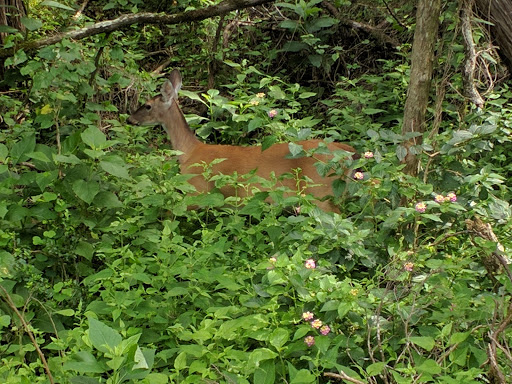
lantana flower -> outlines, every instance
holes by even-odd
[[[415,206],[415,210],[420,213],[424,213],[426,210],[426,204],[423,202],[418,202]]]

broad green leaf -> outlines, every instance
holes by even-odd
[[[88,260],[91,260],[94,253],[94,248],[92,244],[88,242],[84,241],[80,241],[75,249],[75,253],[81,256],[82,256]]]
[[[89,318],[89,338],[93,346],[98,350],[105,353],[119,345],[122,341],[122,338],[118,332],[112,328],[101,322],[93,318]]]
[[[253,383],[261,384],[275,384],[275,364],[273,360],[267,360],[260,364],[258,369],[255,370]]]
[[[459,344],[463,342],[468,338],[471,333],[472,332],[457,332],[453,334],[452,334],[450,338],[449,345]]]
[[[96,359],[92,353],[87,351],[80,351],[73,355],[72,356],[72,361],[65,362],[63,366],[64,370],[69,371],[69,370],[74,371],[81,373],[101,373],[105,372],[105,367],[100,364]]]
[[[200,96],[193,92],[184,90],[183,89],[179,91],[180,95],[183,95],[193,100],[198,101],[206,105],[208,104],[203,100]]]
[[[295,20],[288,19],[283,21],[279,24],[280,28],[288,29],[293,30],[297,29],[299,22]]]
[[[18,29],[5,25],[0,25],[0,33],[14,33],[18,32]]]
[[[50,0],[46,0],[39,4],[41,5],[50,6],[48,7],[58,8],[71,11],[75,11],[74,9],[64,4],[62,4],[58,2]]]
[[[83,142],[89,146],[93,149],[104,149],[107,141],[105,134],[95,127],[91,127],[84,130],[81,135]]]
[[[300,145],[292,142],[288,144],[289,150],[292,158],[299,157],[301,157],[305,155],[305,151],[303,149],[302,145]]]
[[[82,200],[89,204],[94,200],[94,198],[98,193],[100,189],[98,182],[90,181],[88,182],[84,180],[78,180],[73,183],[72,188],[76,195]]]
[[[426,350],[427,351],[431,351],[435,345],[435,340],[431,337],[427,337],[419,336],[417,337],[410,337],[409,340],[412,343]]]
[[[35,134],[31,134],[26,136],[19,141],[15,143],[11,149],[11,158],[15,164],[28,158],[28,154],[34,151],[36,144]]]
[[[129,179],[130,177],[126,164],[122,158],[118,156],[110,156],[100,161],[100,167],[105,171],[109,173],[114,176],[125,179]]]
[[[265,360],[275,359],[278,355],[278,354],[267,348],[259,348],[252,351],[249,356],[248,362],[248,366],[251,367],[256,367],[260,366],[261,362]]]
[[[416,368],[418,372],[433,375],[441,373],[442,369],[436,361],[431,359],[427,359],[422,363],[418,366]]]
[[[366,369],[367,374],[370,376],[375,376],[381,373],[384,369],[386,365],[386,363],[382,362],[378,362],[376,363],[370,364]]]
[[[187,367],[187,355],[185,352],[181,352],[176,358],[174,362],[174,368],[179,371],[180,370],[182,370]]]
[[[304,369],[302,369],[297,371],[295,376],[291,379],[290,384],[303,384],[316,383],[317,381],[316,376],[308,370]]]
[[[41,21],[39,20],[27,17],[26,18],[25,16],[20,18],[21,23],[30,31],[33,31],[38,29],[43,25]]]
[[[268,136],[264,138],[262,144],[262,151],[264,151],[270,147],[277,142],[277,138],[274,136]]]
[[[111,209],[112,208],[119,208],[124,206],[124,205],[118,198],[115,194],[109,191],[101,191],[95,196],[94,201],[95,206]]]
[[[320,310],[322,312],[333,311],[338,310],[340,303],[339,301],[335,300],[330,300],[324,304]]]
[[[8,315],[1,315],[0,318],[0,329],[9,325],[11,321],[11,317]]]
[[[278,350],[282,348],[285,343],[289,340],[289,331],[283,328],[278,328],[271,333],[270,338],[270,344],[276,348]]]

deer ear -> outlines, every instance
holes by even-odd
[[[166,80],[162,86],[161,89],[161,93],[163,101],[167,104],[169,104],[173,99],[177,99],[177,91],[169,80]]]
[[[165,103],[169,104],[173,99],[178,99],[178,93],[181,88],[182,84],[182,80],[181,75],[179,71],[175,69],[170,73],[169,77],[162,86],[161,91],[162,96]]]
[[[178,93],[182,86],[182,78],[180,73],[179,70],[175,69],[169,74],[168,78],[169,80],[172,84],[176,92],[176,94]]]

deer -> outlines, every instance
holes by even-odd
[[[339,208],[328,198],[333,195],[332,183],[338,175],[321,176],[314,164],[319,161],[328,161],[333,155],[322,151],[311,156],[291,158],[288,143],[277,143],[264,150],[259,146],[244,146],[209,144],[201,142],[190,128],[178,103],[178,93],[182,86],[182,77],[179,71],[174,69],[162,85],[160,94],[148,100],[128,117],[127,122],[133,125],[163,125],[174,149],[179,151],[178,160],[181,173],[193,175],[189,180],[199,194],[211,191],[214,187],[214,182],[206,179],[204,174],[204,164],[211,164],[211,175],[242,175],[252,172],[264,179],[278,178],[278,182],[294,193],[309,194],[313,195],[315,204],[321,209],[327,212],[339,212]],[[355,148],[347,144],[336,142],[325,142],[319,139],[310,139],[296,142],[305,152],[313,151],[320,146],[327,146],[328,152],[343,151],[357,159]],[[250,191],[240,192],[232,185],[227,185],[220,188],[220,192],[226,197],[233,196],[250,195]],[[297,177],[304,182],[302,189],[298,191]],[[296,178],[283,177],[290,173],[295,174]],[[345,172],[345,178],[349,172],[348,168]]]

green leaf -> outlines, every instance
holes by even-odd
[[[56,163],[76,164],[80,164],[81,162],[81,160],[76,156],[72,154],[68,155],[53,154],[53,158]]]
[[[27,17],[26,18],[25,16],[20,18],[21,23],[30,31],[33,31],[38,29],[43,25],[41,21],[39,20]]]
[[[292,142],[288,144],[289,150],[292,158],[301,157],[302,157],[306,154],[304,150],[303,149],[302,145],[300,145]]]
[[[275,384],[275,364],[273,360],[268,360],[263,362],[255,372],[254,374],[254,378],[253,382],[260,384]]]
[[[260,366],[260,362],[276,358],[279,355],[267,348],[259,348],[252,351],[249,356],[248,363],[249,367],[256,367]]]
[[[95,196],[94,200],[94,204],[99,207],[111,209],[112,208],[119,208],[124,206],[124,205],[113,192],[107,191],[101,191]]]
[[[317,381],[316,376],[308,370],[304,369],[302,369],[297,371],[295,376],[291,379],[290,384],[303,384],[316,383]]]
[[[338,310],[340,303],[339,301],[335,300],[330,300],[324,304],[320,310],[322,312],[333,311]]]
[[[1,315],[0,318],[0,329],[4,327],[5,327],[9,326],[11,321],[11,317],[8,315]]]
[[[277,138],[274,136],[268,136],[264,138],[262,144],[262,151],[264,151],[269,148],[274,144],[277,142]]]
[[[98,350],[105,353],[109,352],[112,348],[112,350],[122,342],[122,338],[118,332],[101,322],[93,318],[89,318],[89,338],[93,346]]]
[[[372,115],[380,113],[386,112],[386,111],[382,109],[368,108],[364,108],[363,111],[364,114],[368,115]]]
[[[5,162],[5,161],[7,157],[9,152],[7,146],[1,143],[0,144],[0,162]]]
[[[427,359],[422,363],[418,366],[416,368],[418,372],[433,375],[441,373],[442,369],[436,361],[431,359]]]
[[[91,181],[87,182],[83,180],[78,180],[73,183],[72,188],[76,195],[82,200],[89,204],[91,204],[95,197],[98,193],[100,189],[98,182]]]
[[[276,348],[277,350],[281,349],[284,344],[289,340],[289,331],[283,328],[276,328],[278,329],[274,330],[270,336],[270,344]]]
[[[129,179],[130,177],[126,164],[122,158],[118,156],[110,156],[104,159],[99,163],[101,168],[105,171],[109,173],[114,176],[125,179]]]
[[[27,154],[33,152],[35,148],[36,144],[35,134],[29,134],[23,138],[19,141],[15,143],[11,149],[11,157],[14,163],[16,164],[21,161],[25,161],[28,157]]]
[[[409,340],[412,343],[426,350],[427,351],[431,351],[435,345],[435,340],[431,337],[424,337],[420,336],[418,337],[410,337]]]
[[[69,317],[74,315],[75,313],[76,312],[72,309],[64,309],[62,310],[57,311],[54,313],[64,316]]]
[[[181,352],[176,358],[174,362],[174,368],[179,371],[180,370],[182,370],[187,367],[187,358],[186,360],[187,355],[185,352]]]
[[[81,135],[82,141],[93,149],[97,150],[98,149],[104,149],[107,141],[105,134],[95,127],[91,127],[84,130]]]
[[[69,361],[65,362],[63,366],[64,370],[69,371],[69,370],[74,371],[81,373],[101,373],[105,372],[105,368],[99,363],[91,352],[85,351],[80,351],[73,355],[72,356],[73,361]]]
[[[92,244],[88,242],[84,241],[80,241],[75,249],[75,253],[85,258],[90,261],[92,259],[94,252],[94,248]]]
[[[46,0],[39,4],[41,5],[50,6],[48,7],[58,8],[71,11],[75,11],[74,9],[68,6],[55,1],[50,0]]]
[[[0,33],[14,33],[18,32],[18,29],[5,25],[0,25]]]
[[[370,376],[375,376],[381,373],[384,369],[386,365],[386,363],[382,362],[378,362],[376,363],[370,364],[366,369],[367,374]]]
[[[183,89],[179,91],[180,95],[183,95],[193,100],[198,101],[206,105],[207,105],[200,96],[193,92],[184,90]]]
[[[459,344],[463,342],[468,338],[471,333],[472,332],[466,332],[460,333],[462,332],[457,332],[450,336],[449,346],[450,345]]]

